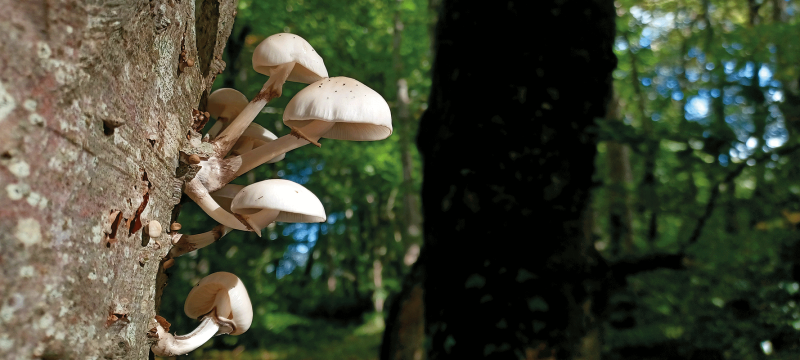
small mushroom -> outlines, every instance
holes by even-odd
[[[249,102],[245,96],[240,92],[231,88],[220,88],[209,95],[207,103],[207,110],[211,116],[216,117],[217,120],[208,133],[212,137],[216,137],[218,133],[224,129],[231,120],[235,119],[248,104]]]
[[[261,237],[260,231],[274,221],[288,222],[292,223],[301,222],[324,222],[326,218],[324,207],[318,198],[310,191],[301,185],[291,181],[282,179],[271,179],[262,181],[246,186],[236,194],[231,203],[231,211],[242,216]]]
[[[161,235],[162,231],[162,227],[158,221],[152,220],[148,222],[148,235],[152,238],[159,238]]]
[[[237,142],[232,151],[232,154],[236,155],[240,155],[258,147],[263,146],[277,139],[277,137],[270,131],[255,123],[251,123]],[[285,152],[267,161],[266,163],[274,163],[283,160],[285,157]]]
[[[271,100],[281,95],[283,85],[287,80],[296,82],[309,83],[328,77],[327,70],[321,57],[306,40],[296,34],[280,33],[268,37],[259,44],[254,51],[253,58],[253,66],[255,71],[270,77],[259,93],[219,135],[214,141],[217,154],[222,157],[229,152],[232,147],[247,127],[266,104]]]
[[[345,77],[334,77],[317,81],[297,93],[287,105],[283,114],[283,122],[292,128],[292,133],[243,154],[238,158],[233,157],[225,160],[226,167],[235,168],[238,164],[238,170],[228,181],[279,155],[310,143],[314,143],[323,137],[333,139],[361,141],[383,140],[393,132],[390,108],[382,96],[357,80]]]
[[[241,281],[236,275],[226,272],[218,272],[209,275],[202,279],[190,292],[185,302],[184,311],[191,319],[201,317],[201,323],[196,329],[185,335],[176,336],[167,332],[169,327],[156,319],[156,334],[159,340],[151,348],[154,354],[160,356],[174,356],[186,354],[196,349],[216,335],[228,334],[233,335],[239,335],[247,331],[252,324],[253,312],[251,303],[246,289]]]
[[[327,219],[324,208],[318,198],[303,186],[288,180],[278,179],[272,179],[259,182],[246,186],[234,184],[229,184],[210,195],[225,212],[233,212],[240,220],[246,222],[261,237],[261,230],[275,221],[294,223],[302,222],[306,223],[323,222]],[[194,235],[178,235],[169,256],[175,258],[197,249],[210,245],[228,234],[233,228],[220,224],[210,231]]]

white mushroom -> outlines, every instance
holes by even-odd
[[[277,136],[270,131],[255,123],[251,123],[242,135],[235,145],[231,153],[235,155],[240,155],[242,154],[271,142],[277,139]],[[267,161],[267,163],[274,163],[283,160],[285,157],[285,152]]]
[[[240,279],[233,274],[225,272],[218,272],[209,275],[202,279],[198,285],[190,291],[185,303],[184,310],[188,317],[195,318],[202,317],[200,325],[189,334],[177,336],[168,333],[161,322],[156,320],[156,334],[159,340],[151,348],[154,354],[160,356],[174,356],[186,354],[196,349],[214,336],[223,334],[238,335],[248,330],[252,323],[253,311],[246,289]]]
[[[235,119],[248,104],[249,102],[245,96],[240,92],[231,88],[220,88],[209,95],[207,103],[207,111],[217,120],[208,133],[212,138],[217,136],[218,133],[224,129],[231,120]]]
[[[260,235],[260,231],[274,221],[289,222],[324,222],[326,218],[324,207],[318,198],[311,192],[301,185],[291,181],[282,179],[272,179],[258,182],[247,186],[236,194],[231,203],[231,211],[241,216]]]
[[[310,83],[328,77],[327,70],[321,57],[306,40],[296,34],[280,33],[268,37],[259,44],[254,51],[253,60],[254,70],[270,77],[259,93],[242,111],[230,125],[221,132],[214,141],[217,154],[222,157],[229,152],[231,148],[247,127],[266,104],[272,99],[280,96],[282,92],[282,87],[286,80],[295,82]]]
[[[391,111],[387,103],[380,94],[358,81],[347,77],[335,77],[320,80],[303,89],[288,103],[283,115],[284,123],[292,128],[292,133],[243,154],[239,157],[234,157],[225,160],[224,168],[238,168],[236,173],[229,176],[228,181],[279,155],[304,145],[317,142],[322,137],[333,139],[361,141],[383,140],[393,132]]]
[[[219,207],[209,194],[210,191],[218,190],[235,178],[236,167],[223,159],[228,153],[264,106],[274,97],[280,96],[283,84],[287,79],[291,81],[313,81],[327,77],[327,71],[321,58],[305,40],[295,34],[276,34],[265,39],[255,50],[253,63],[256,70],[271,76],[260,92],[220,134],[212,141],[215,154],[199,163],[200,168],[196,176],[185,185],[184,192],[210,216],[220,223],[235,229],[252,231],[248,224],[240,221],[232,214]],[[282,153],[276,153],[264,162],[277,157]],[[237,157],[234,163],[240,162]]]

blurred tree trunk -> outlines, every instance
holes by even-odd
[[[608,166],[608,178],[610,183],[608,187],[608,197],[611,246],[613,256],[632,255],[634,250],[632,219],[632,212],[630,203],[629,188],[633,180],[630,159],[630,150],[629,145],[615,141],[607,141],[606,146],[606,159]],[[621,116],[619,99],[615,97],[611,102],[608,110],[607,121],[621,121]]]
[[[628,41],[627,34],[624,38],[628,46],[628,54],[630,58],[631,76],[631,80],[636,98],[638,114],[645,137],[643,142],[644,162],[644,173],[641,184],[639,198],[641,199],[639,207],[644,215],[649,209],[649,217],[647,220],[647,229],[646,240],[653,246],[656,240],[658,233],[658,215],[660,207],[656,189],[656,185],[655,174],[656,166],[655,162],[658,155],[660,140],[656,136],[652,120],[647,114],[644,95],[641,88],[641,80],[638,73],[638,63],[636,54]]]
[[[4,331],[0,333],[0,359],[148,358],[150,343],[148,336],[165,281],[160,260],[170,249],[169,226],[182,192],[176,177],[180,149],[188,147],[187,135],[192,124],[192,108],[197,108],[224,64],[220,59],[237,6],[236,0],[214,0],[196,1],[139,0],[76,1],[20,1],[2,0],[0,48],[8,50],[0,54],[0,123],[4,129],[0,135],[0,225],[0,306]],[[158,238],[151,239],[144,230],[150,221],[159,221],[165,232]]]
[[[393,66],[396,76],[396,106],[394,117],[401,150],[401,160],[403,168],[403,181],[402,186],[404,214],[401,220],[401,232],[406,251],[404,262],[408,265],[413,265],[411,272],[404,278],[402,290],[390,302],[390,306],[386,319],[386,325],[379,357],[384,360],[421,360],[425,359],[424,348],[424,327],[421,268],[416,262],[421,240],[422,221],[419,201],[413,188],[412,125],[413,119],[410,113],[410,101],[406,79],[402,77],[404,64],[401,56],[402,32],[404,28],[400,8],[401,0],[397,0],[394,18],[393,47]],[[436,7],[437,0],[433,0],[428,4],[432,7]]]
[[[423,204],[425,245],[421,259],[425,275],[423,291],[427,352],[429,359],[516,358],[598,359],[600,350],[595,311],[606,300],[594,293],[599,287],[602,263],[583,226],[593,176],[596,151],[595,119],[604,117],[611,94],[611,72],[617,64],[612,49],[615,31],[613,2],[599,0],[472,2],[444,1],[437,28],[436,53],[429,107],[421,122],[418,142],[424,161]],[[518,34],[538,34],[528,38]]]
[[[403,75],[404,66],[401,55],[402,33],[404,28],[400,8],[401,0],[396,3],[397,8],[394,14],[393,49],[393,67],[396,78],[396,107],[394,113],[395,122],[400,145],[403,174],[402,188],[404,213],[402,221],[403,225],[403,236],[407,245],[419,244],[421,231],[421,219],[419,202],[416,193],[413,188],[413,157],[412,153],[413,135],[412,129],[414,120],[410,112],[410,101],[407,82]]]

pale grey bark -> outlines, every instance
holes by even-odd
[[[0,327],[0,359],[63,358],[106,358],[147,359],[152,340],[148,338],[164,278],[160,263],[171,247],[167,233],[174,208],[181,196],[181,182],[175,179],[180,149],[188,147],[187,135],[192,124],[192,108],[197,108],[224,65],[220,58],[235,15],[237,0],[201,0],[196,11],[194,0],[0,0],[0,130]],[[149,221],[158,221],[166,232],[155,240],[142,233]]]

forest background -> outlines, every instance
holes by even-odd
[[[783,0],[695,1],[638,1],[616,0],[618,69],[614,73],[615,98],[605,119],[597,119],[600,139],[592,200],[591,223],[595,247],[623,278],[609,291],[607,308],[602,314],[603,359],[721,359],[796,358],[800,351],[800,231],[800,170],[798,158],[800,122],[800,51],[797,3]],[[259,1],[242,0],[223,59],[228,65],[214,87],[233,87],[252,98],[266,79],[250,67],[253,48],[265,37],[278,32],[293,32],[306,38],[324,59],[330,75],[354,77],[384,95],[394,112],[395,133],[387,141],[360,143],[327,140],[321,149],[304,147],[287,154],[286,160],[257,169],[236,182],[246,184],[269,178],[284,178],[303,184],[323,201],[329,220],[321,224],[273,224],[260,240],[253,233],[234,232],[211,246],[176,260],[162,299],[161,311],[179,334],[190,331],[193,323],[180,312],[186,292],[204,276],[217,271],[234,272],[247,284],[257,315],[249,332],[237,337],[221,337],[189,355],[194,358],[284,358],[377,359],[386,312],[422,247],[420,201],[421,165],[415,144],[418,121],[425,109],[431,84],[432,34],[437,14],[435,0],[356,0],[345,3],[314,0]],[[270,103],[255,121],[280,136],[289,131],[281,122],[283,106],[305,85],[288,82],[282,97]],[[188,233],[206,232],[214,223],[191,202],[185,202],[179,220]],[[476,99],[474,106],[491,106]],[[535,45],[536,33],[526,39]]]

